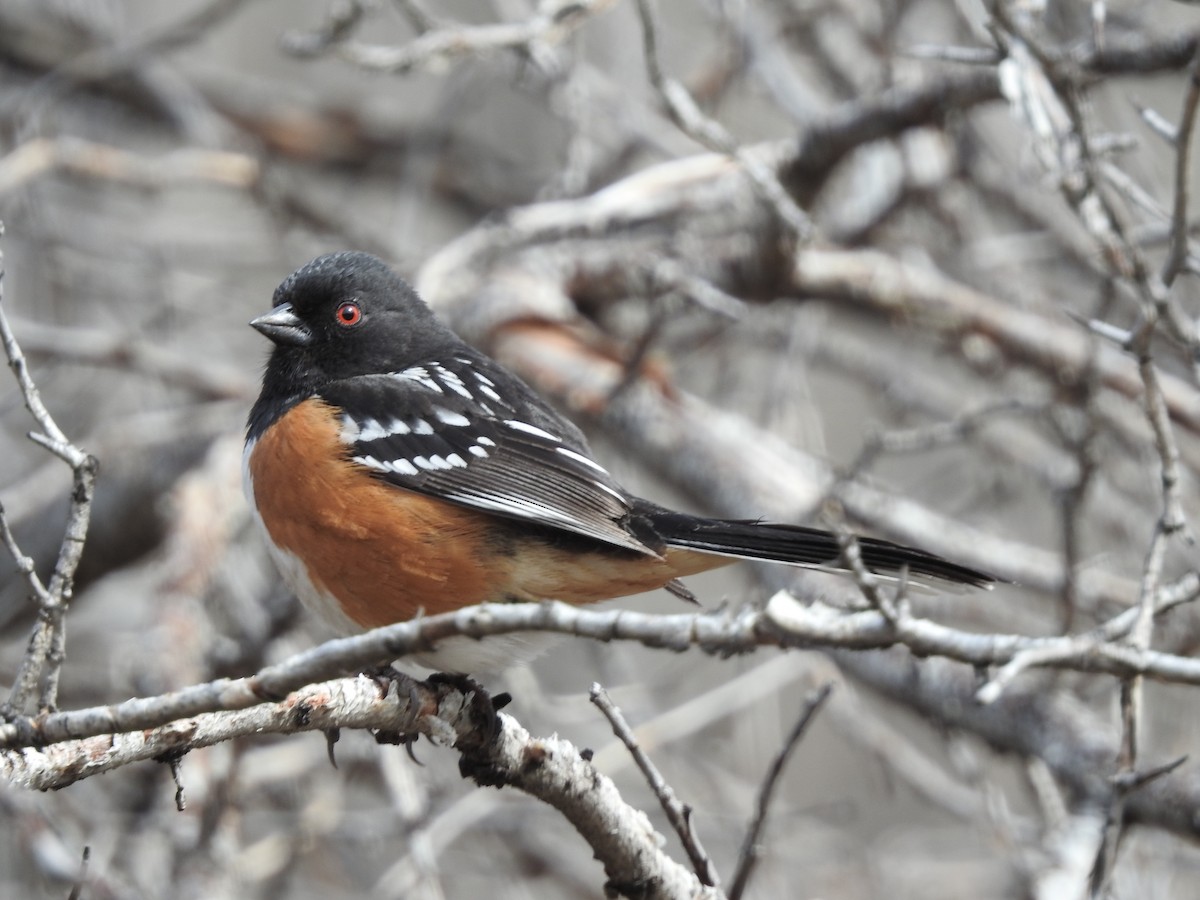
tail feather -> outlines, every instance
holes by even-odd
[[[670,513],[654,517],[654,527],[669,546],[726,556],[818,568],[846,569],[837,536],[829,532],[805,526],[765,523],[752,520],[715,520]],[[933,554],[880,539],[859,537],[857,541],[864,565],[873,572],[894,577],[906,569],[912,575],[978,587],[990,587],[1000,579],[985,572],[952,562]]]

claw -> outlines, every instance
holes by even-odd
[[[334,769],[338,769],[335,753],[335,744],[340,740],[340,728],[336,727],[324,730],[327,746],[327,754],[329,762]]]

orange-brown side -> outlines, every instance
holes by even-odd
[[[292,408],[259,439],[249,463],[256,505],[271,540],[303,561],[309,578],[317,589],[335,597],[346,616],[366,628],[407,620],[421,611],[434,614],[485,601],[558,599],[575,603],[588,603],[658,588],[673,578],[731,563],[725,558],[672,549],[662,558],[602,549],[592,552],[549,544],[535,537],[521,538],[510,521],[388,484],[346,459],[337,416],[327,404],[311,399]]]
[[[363,467],[347,460],[339,436],[340,424],[330,406],[311,399],[292,408],[259,439],[249,463],[256,505],[272,541],[301,559],[314,586],[338,599],[345,615],[365,628],[409,619],[423,609],[428,615],[446,611],[449,607],[489,600],[491,578],[505,579],[502,560],[492,559],[483,546],[480,514],[391,486],[367,474]]]

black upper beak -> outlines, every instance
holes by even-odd
[[[313,336],[308,327],[293,313],[291,303],[283,303],[267,313],[252,320],[249,324],[276,344],[282,345],[305,346],[312,342]]]

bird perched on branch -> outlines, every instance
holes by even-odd
[[[257,401],[249,417],[244,464],[246,492],[280,570],[302,601],[343,633],[487,602],[557,600],[585,604],[679,584],[676,579],[745,559],[826,569],[844,567],[837,535],[804,526],[701,517],[667,509],[627,492],[594,458],[583,435],[518,377],[456,336],[388,265],[365,253],[345,252],[319,257],[289,276],[274,293],[274,309],[249,323],[274,343]],[[913,548],[871,538],[858,538],[862,562],[874,572],[966,585],[989,586],[993,576]],[[476,665],[472,654],[431,659],[433,665],[465,672]],[[485,642],[470,642],[476,654],[489,655]]]

